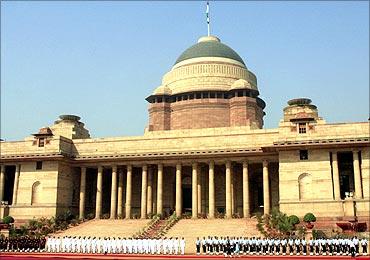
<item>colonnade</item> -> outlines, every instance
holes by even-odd
[[[152,214],[153,196],[153,168],[146,165],[140,165],[142,182],[141,185],[141,199],[140,216],[145,219],[147,216]],[[113,219],[122,214],[123,196],[123,183],[124,173],[122,168],[118,169],[115,164],[112,168],[111,202],[110,205],[110,218]],[[202,210],[201,206],[202,202],[199,163],[195,162],[191,164],[192,170],[192,218],[196,219]],[[234,211],[234,206],[233,195],[234,191],[233,182],[233,169],[231,160],[224,163],[225,167],[226,212],[225,213],[226,218],[231,218]],[[215,218],[215,161],[209,161],[208,166],[208,218]],[[250,217],[249,188],[249,181],[248,162],[244,161],[242,165],[243,213],[243,217]],[[156,203],[155,208],[156,214],[163,214],[163,181],[164,167],[161,163],[157,165],[156,184]],[[182,174],[183,166],[180,162],[176,164],[175,199],[175,211],[178,216],[182,215]],[[132,200],[132,164],[126,165],[126,187],[125,210],[125,219],[131,218]],[[268,163],[265,159],[262,163],[263,167],[263,182],[264,214],[270,213],[270,197],[269,178]],[[103,167],[99,165],[97,174],[96,203],[95,214],[96,218],[100,218],[102,214],[102,183]],[[86,174],[86,167],[81,167],[79,214],[80,218],[85,218],[85,213]],[[118,188],[117,185],[117,171],[118,173]]]
[[[354,150],[352,152],[353,158],[353,162],[354,184],[354,198],[358,199],[362,199],[363,197],[362,188],[361,173],[359,157],[359,152],[358,150]],[[334,191],[333,197],[336,201],[341,199],[340,188],[340,181],[338,163],[338,159],[337,152],[333,151],[335,152],[332,152],[332,157],[331,164],[332,162],[333,184],[333,188],[334,186],[333,193]]]

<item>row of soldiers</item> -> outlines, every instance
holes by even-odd
[[[86,253],[123,254],[166,254],[173,255],[181,254],[185,254],[185,247],[186,243],[184,238],[178,239],[180,238],[175,237],[155,239],[141,238],[136,239],[134,238],[124,238],[116,237],[118,238],[104,237],[80,237],[65,236],[63,237],[47,237],[46,244],[46,252],[59,253],[59,252],[76,253]]]
[[[46,240],[43,236],[43,238],[29,237],[26,236],[22,237],[9,237],[11,238],[4,237],[0,237],[0,252],[6,252],[11,251],[16,252],[14,251],[21,252],[38,252],[42,251],[45,247]]]
[[[351,239],[333,238],[335,239],[315,239],[311,238],[308,240],[291,237],[284,239],[264,238],[254,237],[250,238],[244,237],[226,237],[208,236],[208,238],[203,237],[203,239],[197,238],[196,243],[196,249],[197,255],[204,254],[215,255],[224,254],[225,257],[243,254],[246,255],[302,255],[337,255],[353,255],[351,256],[359,255],[361,246],[362,255],[367,255],[368,240],[364,238],[360,240],[355,236]]]

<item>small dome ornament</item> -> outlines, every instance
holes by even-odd
[[[238,79],[240,80],[236,80],[233,84],[232,83],[231,90],[238,89],[252,89],[257,90],[257,88],[252,85],[247,81],[244,79]]]
[[[161,85],[155,89],[153,93],[153,95],[171,95],[171,89],[166,85]]]

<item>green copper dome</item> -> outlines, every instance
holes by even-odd
[[[175,65],[180,62],[186,60],[194,58],[205,57],[217,57],[228,58],[239,62],[245,65],[245,64],[241,57],[232,49],[228,46],[220,42],[219,38],[212,36],[208,36],[204,37],[201,37],[196,44],[190,47],[182,53],[176,61]]]

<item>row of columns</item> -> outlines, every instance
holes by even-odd
[[[145,164],[142,168],[141,203],[141,218],[147,218],[147,214],[152,214],[153,196],[153,175],[152,168],[148,168]],[[118,171],[118,188],[117,185],[117,166],[112,166],[112,173],[111,198],[110,218],[115,218],[122,213],[123,198],[122,194],[123,190],[123,171]],[[202,211],[201,206],[202,202],[201,193],[200,171],[197,163],[192,163],[192,218],[197,218],[199,213]],[[226,217],[231,218],[234,211],[233,207],[234,203],[233,198],[233,174],[231,161],[225,162],[226,172]],[[215,180],[214,176],[215,162],[211,161],[208,168],[209,184],[208,182],[209,190],[209,211],[208,218],[215,218]],[[182,166],[179,162],[176,166],[175,211],[178,216],[182,215]],[[249,192],[249,182],[248,163],[243,161],[243,211],[244,217],[250,217]],[[156,198],[156,214],[163,214],[163,164],[158,164]],[[131,217],[132,195],[132,166],[127,164],[127,170],[125,215],[126,219]],[[269,185],[268,162],[263,160],[264,214],[270,213],[270,198]],[[96,203],[96,210],[95,214],[96,218],[100,218],[102,214],[102,183],[103,167],[99,165],[97,176]],[[86,174],[86,167],[81,167],[79,214],[79,218],[85,218],[85,213]]]
[[[358,199],[359,199],[363,198],[362,189],[361,174],[359,156],[359,151],[356,150],[352,152],[353,158],[354,179],[355,191],[354,197]],[[332,164],[333,178],[334,194],[333,196],[335,200],[339,200],[341,199],[340,190],[340,183],[339,172],[338,163],[337,152],[332,152]]]
[[[13,196],[12,203],[13,205],[17,203],[17,198],[19,182],[19,179],[21,167],[19,164],[16,165],[15,174],[13,188]],[[3,201],[4,197],[5,176],[5,165],[1,165],[0,174],[0,201]]]

